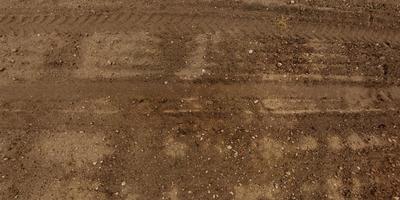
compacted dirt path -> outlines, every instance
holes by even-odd
[[[310,199],[400,199],[400,2],[396,0],[355,0],[349,1],[323,0],[215,0],[158,1],[96,0],[3,0],[0,4],[0,199],[47,200],[197,200],[216,199],[231,200]]]

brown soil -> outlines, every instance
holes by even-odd
[[[321,0],[189,0],[185,1],[73,0],[2,0],[0,4],[0,199],[43,200],[190,200],[220,199],[226,200],[307,199],[400,199],[400,2],[396,0],[355,0],[351,1]]]

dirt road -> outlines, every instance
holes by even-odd
[[[43,200],[204,200],[208,199],[235,200],[304,199],[400,199],[400,2],[396,0],[357,0],[345,1],[327,0],[234,0],[135,1],[121,0],[2,0],[0,4],[0,199]]]

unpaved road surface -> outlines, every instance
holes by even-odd
[[[218,199],[227,200],[312,199],[400,199],[400,2],[396,0],[296,0],[292,1],[270,0],[171,0],[167,1],[89,0],[1,0],[0,5],[0,199],[43,200],[196,200]]]

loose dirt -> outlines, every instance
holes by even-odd
[[[203,200],[207,199],[236,200],[294,199],[400,199],[400,69],[400,3],[395,0],[355,0],[351,1],[315,0],[192,0],[182,1],[74,0],[70,1],[52,0],[5,0],[0,3],[0,199],[43,200]]]

